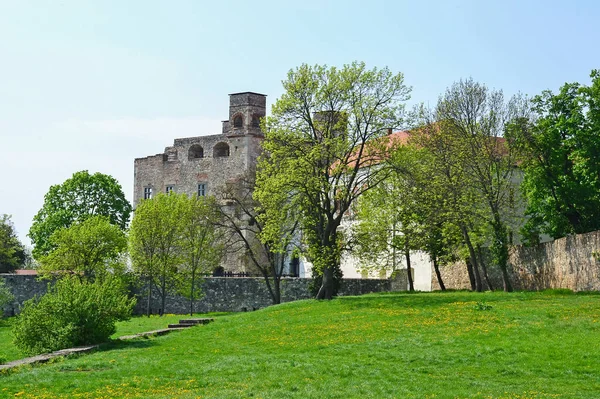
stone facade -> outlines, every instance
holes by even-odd
[[[260,278],[237,278],[211,277],[205,279],[202,286],[204,297],[195,303],[195,312],[228,311],[242,311],[262,308],[272,304],[264,279]],[[43,295],[47,289],[48,281],[40,281],[34,276],[27,276],[7,274],[0,274],[15,296],[15,302],[5,306],[4,313],[8,315],[19,313],[23,303],[30,298]],[[406,281],[401,279],[396,281],[380,279],[344,279],[341,288],[339,295],[344,296],[396,290],[406,290]],[[282,301],[286,302],[311,298],[309,287],[311,279],[299,278],[285,278],[281,280],[282,296]],[[182,296],[169,296],[167,299],[165,313],[184,314],[189,312],[189,301]],[[134,311],[137,315],[145,313],[147,303],[144,288],[132,290],[139,299]],[[151,307],[153,313],[158,313],[160,304],[159,296],[154,293],[152,298]]]
[[[153,196],[160,192],[172,192],[203,195],[213,195],[230,184],[236,184],[242,176],[255,169],[257,159],[260,153],[263,135],[260,129],[260,119],[266,115],[266,96],[258,93],[244,92],[231,94],[228,119],[223,122],[222,133],[214,135],[183,138],[175,139],[173,145],[165,148],[164,152],[156,155],[134,159],[134,208],[142,199]],[[241,253],[237,256],[228,256],[222,265],[227,271],[240,272],[249,272]]]

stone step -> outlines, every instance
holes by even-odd
[[[193,319],[183,319],[179,320],[179,324],[189,324],[193,325],[202,324],[207,324],[214,321],[214,319],[212,318],[195,318]]]
[[[196,325],[194,324],[181,324],[177,323],[179,324],[168,324],[168,327],[169,329],[184,328],[194,327]]]

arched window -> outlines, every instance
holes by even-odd
[[[233,122],[234,128],[239,128],[243,127],[243,119],[241,115],[236,115]]]
[[[229,146],[227,143],[221,142],[215,145],[213,149],[213,157],[227,157],[230,155],[230,151]]]
[[[194,144],[189,148],[188,155],[188,160],[198,159],[204,157],[203,148],[198,144]]]
[[[251,122],[252,127],[257,128],[261,127],[260,126],[260,120],[258,116],[254,115],[252,118],[252,124]]]

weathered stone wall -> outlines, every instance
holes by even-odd
[[[204,297],[195,303],[195,312],[226,311],[241,311],[262,308],[272,304],[264,279],[260,278],[234,278],[213,277],[204,279],[203,288]],[[47,291],[48,281],[40,281],[34,276],[30,276],[7,274],[0,274],[0,276],[15,296],[15,301],[4,308],[4,314],[9,315],[19,312],[24,302],[36,295],[41,296]],[[344,279],[339,294],[343,296],[406,289],[406,282],[400,281],[395,283],[391,280],[375,279]],[[281,283],[282,295],[282,301],[286,302],[310,298],[309,285],[311,279],[291,278],[284,278]],[[182,296],[169,296],[165,308],[165,313],[184,314],[189,312],[189,301]],[[146,292],[143,288],[138,288],[133,291],[139,298],[134,313],[145,313],[147,301]],[[153,291],[151,307],[153,313],[158,313],[161,305],[158,294]]]
[[[248,311],[269,306],[273,303],[263,278],[226,278],[212,277],[205,279],[202,290],[204,294],[203,298],[195,302],[195,312],[238,311]],[[359,295],[374,292],[382,292],[392,290],[391,280],[367,279],[344,279],[339,294],[340,296]],[[282,302],[287,302],[304,299],[313,298],[309,290],[310,279],[296,278],[285,278],[281,280]],[[189,312],[190,307],[189,300],[181,296],[168,296],[165,307],[165,313],[184,314]],[[143,314],[147,308],[147,300],[146,291],[142,288],[137,290],[138,296],[138,301],[134,313]],[[158,313],[161,305],[160,299],[156,292],[153,292],[151,303],[152,313]]]
[[[0,274],[0,279],[4,280],[5,284],[12,292],[15,298],[13,302],[4,306],[4,309],[0,309],[6,315],[13,315],[19,313],[22,306],[25,301],[36,296],[41,296],[45,294],[47,290],[47,287],[50,282],[46,280],[38,280],[37,276],[30,275]]]
[[[531,247],[519,245],[511,247],[509,261],[509,274],[514,289],[523,290],[539,290],[551,288],[565,288],[578,291],[600,290],[600,231],[566,237],[553,241],[547,242]],[[445,266],[440,269],[444,283],[448,289],[469,289],[470,287],[466,266],[463,261],[451,265]],[[496,268],[488,267],[488,273],[493,286],[497,289],[502,289],[502,281],[500,271]],[[432,289],[440,289],[434,272],[432,278]]]
[[[516,288],[536,290],[551,288],[565,288],[578,291],[600,290],[600,231],[565,237],[554,241],[545,243],[532,247],[517,246],[512,249],[509,260],[512,267]]]

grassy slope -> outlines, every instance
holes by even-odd
[[[181,319],[189,317],[185,315],[179,315],[167,314],[162,317],[154,315],[147,317],[135,317],[126,322],[118,322],[116,325],[117,331],[111,338],[115,338],[126,335],[166,328],[170,324],[175,324]],[[13,337],[11,333],[11,328],[15,318],[8,318],[6,319],[0,319],[0,363],[19,359],[29,356],[21,352],[12,344]],[[211,313],[207,314],[195,314],[194,317],[212,317],[224,315],[227,313]]]
[[[59,361],[49,365],[28,368],[0,377],[0,397],[56,397],[219,398],[223,397],[300,398],[388,398],[599,398],[600,391],[600,295],[554,295],[535,293],[457,293],[437,294],[396,294],[341,298],[330,302],[300,301],[249,313],[220,317],[215,323],[163,337],[113,345],[93,354]],[[493,306],[493,310],[481,311],[473,309],[478,300]]]

